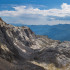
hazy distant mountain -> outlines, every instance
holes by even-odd
[[[47,25],[28,25],[26,26],[30,27],[33,31],[34,32],[38,35],[48,35],[48,37],[53,39],[56,40],[67,41],[65,40],[70,41],[70,24],[58,24],[60,25],[55,25],[51,26]]]

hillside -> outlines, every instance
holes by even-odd
[[[0,18],[0,70],[70,70],[70,42],[68,41],[61,42],[57,40],[53,40],[48,38],[47,36],[37,35],[34,34],[31,29],[25,26],[19,27],[8,24],[5,22]]]

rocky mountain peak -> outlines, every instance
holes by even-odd
[[[0,16],[0,26],[2,27],[6,25],[6,24],[2,19]]]
[[[3,21],[1,17],[0,16],[0,21]]]
[[[35,35],[33,31],[29,28],[24,26],[22,27],[18,27],[8,24],[6,24],[0,17],[0,70],[55,70],[53,69],[58,70],[70,70],[70,42],[61,42],[57,40],[53,40],[48,38],[48,37],[45,36]]]

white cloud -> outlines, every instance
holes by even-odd
[[[11,23],[25,23],[25,24],[49,24],[49,25],[59,24],[59,23],[65,24],[65,23],[69,24],[70,22],[69,21],[61,21],[61,20],[56,20],[56,18],[54,18],[54,15],[55,17],[61,17],[61,18],[64,18],[64,17],[70,17],[70,5],[68,5],[67,3],[64,3],[62,4],[60,9],[54,8],[53,9],[42,10],[38,8],[28,7],[27,6],[15,6],[15,7],[12,7],[14,10],[9,11],[9,10],[3,10],[3,11],[0,11],[0,16],[2,16],[2,17],[8,17],[8,19],[6,18],[5,19],[8,23],[12,22]],[[48,20],[49,17],[48,16],[52,16],[50,18],[51,21]],[[29,19],[27,19],[28,17]],[[26,18],[26,19],[25,18]],[[37,18],[37,19],[36,18]],[[8,20],[9,19],[9,20]],[[12,19],[13,19],[13,20]]]
[[[20,16],[24,14],[36,14],[44,16],[54,16],[61,17],[70,16],[70,5],[66,4],[68,3],[64,3],[61,5],[61,9],[51,9],[45,10],[41,10],[37,8],[30,7],[28,8],[25,6],[19,6],[13,7],[14,9],[14,11],[7,11],[9,10],[0,11],[0,16]]]

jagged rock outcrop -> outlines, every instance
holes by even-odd
[[[69,68],[70,64],[70,42],[61,42],[56,40],[52,40],[50,39],[46,36],[42,36],[36,35],[32,32],[30,28],[24,26],[22,27],[18,27],[5,23],[0,17],[0,64],[2,64],[2,66],[0,65],[1,66],[0,69],[3,70],[49,70],[53,69],[51,70],[70,70],[70,66]],[[56,68],[54,69],[51,68],[51,66],[47,66],[51,64],[52,64],[53,64],[53,68]],[[50,69],[48,68],[50,68],[52,69]]]
[[[1,34],[0,32],[1,36],[0,35],[1,39],[0,37],[1,41],[0,41],[2,44],[2,41],[5,42],[7,43],[4,43],[8,48],[7,49],[9,48],[14,54],[16,54],[20,55],[25,58],[29,58],[26,56],[29,56],[30,52],[33,52],[32,48],[31,50],[30,47],[33,43],[35,36],[33,32],[27,27],[16,27],[9,24],[7,24],[3,21],[2,20],[1,18],[0,26],[0,30]],[[4,40],[2,40],[2,39],[3,39]],[[7,44],[8,45],[6,45],[6,44]],[[7,51],[8,50],[6,50],[6,51]]]

